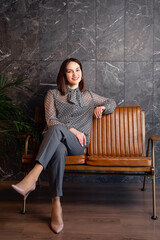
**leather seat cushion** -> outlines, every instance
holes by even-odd
[[[85,155],[80,155],[76,156],[67,156],[66,161],[66,165],[70,165],[81,164],[85,164]],[[36,158],[36,155],[30,154],[26,154],[28,155],[23,155],[22,158],[22,163],[25,164],[33,164]]]
[[[85,155],[80,155],[76,156],[67,156],[66,161],[66,165],[70,165],[81,164],[85,164]]]
[[[121,166],[128,167],[126,166],[143,167],[151,167],[151,158],[149,157],[137,156],[129,157],[121,156],[123,157],[118,157],[100,156],[95,155],[91,156],[88,156],[86,160],[86,164],[94,166]]]

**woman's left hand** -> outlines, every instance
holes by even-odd
[[[94,114],[96,118],[101,118],[104,110],[105,110],[105,106],[98,106],[100,107],[96,107],[94,110]]]
[[[69,131],[73,133],[77,138],[82,147],[85,145],[86,145],[86,138],[85,134],[73,128],[70,128]]]

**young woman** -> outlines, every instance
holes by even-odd
[[[35,189],[36,182],[42,170],[48,168],[49,170],[49,177],[52,196],[51,228],[55,233],[59,233],[63,229],[62,206],[61,208],[60,197],[63,195],[62,190],[62,186],[65,164],[66,156],[77,155],[83,154],[85,147],[88,146],[90,139],[90,132],[93,114],[98,118],[101,118],[103,113],[108,114],[113,112],[116,105],[114,100],[109,99],[98,95],[89,90],[85,90],[85,84],[81,62],[75,58],[65,59],[61,66],[57,78],[57,89],[49,90],[45,99],[45,114],[47,126],[47,130],[44,135],[44,137],[37,156],[35,166],[23,180],[17,184],[12,186],[17,192],[24,196],[28,196],[29,193]]]

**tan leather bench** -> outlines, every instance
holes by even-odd
[[[93,122],[91,132],[91,140],[89,145],[84,154],[80,156],[68,156],[66,162],[65,171],[74,172],[85,174],[93,173],[98,174],[108,174],[133,175],[144,176],[144,182],[142,190],[145,190],[146,177],[149,176],[152,178],[152,184],[153,214],[152,219],[157,219],[156,212],[155,178],[155,169],[154,146],[154,141],[159,141],[160,137],[157,136],[151,133],[148,133],[149,137],[147,152],[147,154],[145,148],[145,112],[138,106],[132,107],[127,106],[123,107],[117,107],[113,113],[108,115],[105,115],[100,119],[93,118]],[[23,172],[32,163],[35,161],[36,151],[32,154],[28,154],[28,143],[31,136],[27,137],[25,145],[25,153],[22,157]],[[37,124],[44,123],[44,112],[43,108],[37,107],[36,112],[35,121]],[[150,158],[149,155],[150,142],[152,146],[152,153]],[[25,205],[23,211],[25,213]]]

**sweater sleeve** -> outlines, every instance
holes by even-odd
[[[105,106],[105,109],[103,113],[106,114],[112,113],[114,110],[116,106],[116,102],[112,99],[107,98],[99,95],[92,92],[91,93],[93,99],[94,105],[94,107],[103,106]]]
[[[47,127],[52,127],[50,126],[56,125],[58,124],[63,126],[67,128],[67,129],[70,127],[65,124],[59,121],[59,120],[56,115],[56,113],[55,100],[54,95],[51,90],[49,90],[45,98],[44,104],[45,108],[45,117],[47,125]]]

